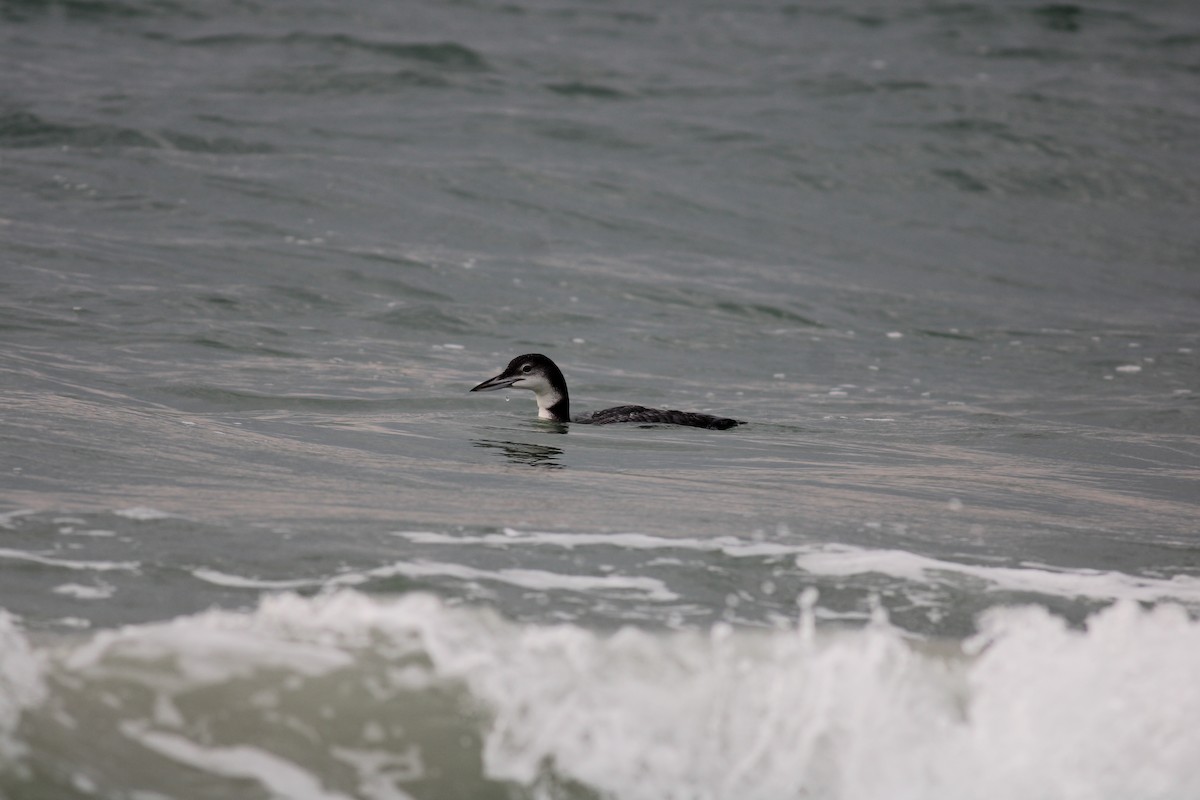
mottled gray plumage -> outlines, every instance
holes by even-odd
[[[573,422],[585,424],[639,423],[646,424],[669,424],[723,430],[736,426],[739,421],[729,418],[724,418],[696,412],[651,408],[635,405],[623,405],[573,417]]]

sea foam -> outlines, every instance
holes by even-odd
[[[485,609],[452,606],[424,593],[382,599],[344,588],[311,599],[287,593],[266,598],[251,612],[214,611],[161,623],[105,631],[43,650],[30,644],[10,620],[0,632],[0,737],[9,743],[0,754],[13,765],[31,762],[33,775],[74,774],[103,793],[165,790],[185,777],[216,793],[248,780],[269,794],[296,790],[303,796],[421,797],[453,791],[496,792],[499,785],[552,797],[578,796],[546,786],[583,786],[603,796],[630,798],[851,799],[1072,798],[1164,800],[1200,796],[1200,682],[1200,624],[1175,605],[1146,608],[1125,600],[1100,611],[1077,629],[1040,607],[995,607],[979,620],[980,633],[965,642],[917,640],[881,619],[856,629],[823,632],[809,615],[793,630],[733,628],[664,632],[630,628],[607,632],[577,626],[516,623]],[[27,731],[38,731],[39,751],[22,759]],[[23,786],[15,776],[0,769],[0,789]],[[107,736],[102,754],[83,745],[94,736]]]

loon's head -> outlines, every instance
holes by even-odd
[[[547,356],[540,354],[525,354],[512,359],[502,372],[474,387],[470,391],[492,391],[508,387],[528,389],[534,392],[539,410],[539,417],[562,422],[569,421],[569,398],[565,379],[556,364]]]

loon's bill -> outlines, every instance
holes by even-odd
[[[540,418],[561,422],[588,424],[638,423],[647,424],[671,424],[721,430],[729,429],[741,423],[737,420],[695,412],[650,408],[634,405],[623,405],[571,418],[567,385],[561,370],[551,359],[541,354],[524,354],[513,359],[502,372],[472,388],[472,392],[497,390],[507,388],[519,388],[534,391]]]

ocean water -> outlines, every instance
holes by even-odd
[[[185,2],[181,0],[0,0],[0,799],[369,798],[989,799],[1178,800],[1200,797],[1200,204],[1200,15],[1192,3],[680,2]],[[576,412],[630,402],[737,417],[736,429],[548,426],[527,393],[467,393],[523,352],[546,352],[565,370]]]

